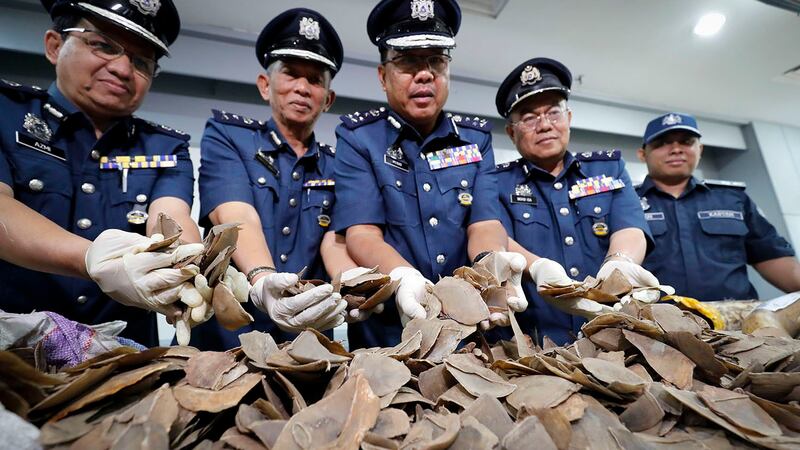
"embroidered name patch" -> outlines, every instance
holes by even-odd
[[[742,212],[729,210],[709,210],[705,211],[698,211],[698,216],[701,220],[721,218],[730,219],[743,220],[743,216]]]
[[[654,212],[650,213],[645,213],[645,217],[647,221],[650,221],[665,220],[665,216],[663,212]]]

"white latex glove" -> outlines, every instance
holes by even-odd
[[[497,252],[497,261],[505,263],[512,274],[507,280],[498,280],[501,282],[508,281],[516,291],[517,296],[508,298],[508,308],[515,312],[521,312],[528,308],[528,302],[522,286],[522,275],[527,265],[527,261],[522,254],[514,252]]]
[[[354,323],[361,322],[369,318],[373,314],[379,314],[383,312],[384,308],[384,304],[382,303],[368,310],[351,309],[346,316],[346,321],[349,323]],[[342,283],[346,282],[371,271],[372,269],[360,267],[356,267],[342,272],[341,279]]]
[[[178,308],[171,304],[178,300],[184,282],[193,278],[200,270],[193,265],[178,269],[171,268],[175,263],[189,257],[199,255],[204,249],[203,244],[186,244],[178,247],[170,253],[150,252],[144,251],[157,240],[137,234],[116,230],[106,230],[99,235],[90,246],[85,256],[85,265],[90,278],[109,296],[120,303],[158,312],[172,317]]]
[[[615,269],[618,269],[634,287],[659,287],[659,280],[653,274],[637,264],[631,262],[618,260],[611,260],[604,263],[597,273],[596,279],[607,279]]]
[[[250,297],[256,307],[267,314],[279,328],[285,331],[298,333],[310,327],[322,331],[335,327],[344,322],[344,314],[347,304],[338,293],[333,293],[333,286],[329,284],[321,285],[300,294],[289,297],[281,297],[282,291],[298,282],[298,275],[291,273],[279,273],[269,274],[259,279],[250,291]]]
[[[398,311],[403,325],[414,318],[426,318],[426,312],[424,308],[421,304],[424,299],[427,286],[432,286],[432,283],[428,280],[417,270],[411,267],[401,266],[392,270],[389,275],[393,281],[400,280],[400,283],[395,294]]]
[[[575,283],[566,273],[564,268],[558,263],[552,260],[545,258],[540,258],[532,263],[528,270],[531,277],[539,290],[548,285],[566,286]],[[614,311],[614,309],[598,302],[584,298],[558,299],[542,295],[542,298],[551,305],[562,311],[572,315],[577,315],[589,319],[596,317],[597,315]]]

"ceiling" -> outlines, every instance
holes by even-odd
[[[563,62],[582,80],[573,90],[580,97],[666,110],[677,109],[714,118],[744,122],[760,120],[800,126],[800,84],[774,81],[784,72],[800,64],[800,16],[753,0],[509,0],[497,19],[465,11],[452,66],[452,74],[497,84],[519,63],[533,56],[550,56]],[[299,2],[268,0],[176,0],[185,27],[220,27],[256,35],[271,17],[291,6],[306,6],[321,12],[333,23],[342,37],[346,58],[377,61],[377,52],[366,37],[366,18],[375,2],[371,0],[306,0]],[[722,33],[710,38],[700,38],[691,33],[696,20],[708,11],[720,11],[728,17]]]

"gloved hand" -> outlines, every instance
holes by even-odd
[[[428,286],[432,286],[432,283],[428,280],[417,270],[411,267],[401,266],[392,270],[389,275],[393,281],[400,280],[400,283],[395,294],[398,311],[403,325],[414,318],[425,318],[427,314],[424,308],[421,304],[424,298]]]
[[[368,310],[351,309],[346,316],[346,321],[349,323],[355,323],[364,321],[373,314],[379,314],[383,312],[384,308],[384,304],[381,303],[373,308]],[[372,271],[372,269],[360,267],[356,267],[342,272],[340,279],[342,283],[353,279]]]
[[[507,281],[512,285],[516,292],[517,296],[508,298],[508,305],[511,310],[515,312],[522,312],[529,306],[522,285],[522,274],[527,265],[527,261],[522,254],[514,252],[496,252],[496,260],[500,263],[505,264],[511,275],[505,280],[499,280],[501,283]]]
[[[609,260],[602,265],[597,274],[596,279],[607,279],[615,269],[618,269],[634,287],[651,287],[655,288],[659,287],[659,280],[653,274],[637,264],[631,262],[618,260]]]
[[[269,274],[259,279],[250,291],[250,297],[256,307],[269,315],[279,328],[285,331],[298,333],[309,327],[322,331],[335,327],[344,322],[344,314],[347,304],[338,293],[333,293],[333,286],[329,284],[321,285],[300,294],[289,297],[282,297],[281,292],[298,282],[298,275],[291,273],[279,273]]]
[[[547,285],[565,286],[575,283],[566,273],[564,268],[555,261],[545,258],[540,258],[532,263],[528,270],[531,277],[539,291]],[[614,309],[608,306],[595,301],[584,298],[557,299],[542,295],[542,298],[551,305],[568,314],[580,316],[589,319],[591,319],[601,314],[614,311]]]
[[[144,252],[148,247],[158,241],[141,235],[114,229],[102,232],[90,246],[85,256],[86,270],[91,279],[109,296],[120,303],[158,312],[174,318],[177,308],[173,303],[178,300],[185,281],[189,280],[199,273],[199,267],[192,265],[179,269],[171,268],[175,263],[189,257],[199,255],[204,249],[202,244],[182,244],[170,253]]]

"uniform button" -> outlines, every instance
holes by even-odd
[[[398,180],[397,179],[395,183],[398,188],[402,187],[402,181]]]
[[[554,184],[554,188],[557,190],[559,190],[563,188],[563,184],[561,182],[557,182]]]
[[[300,178],[300,174],[296,171],[292,173],[292,178],[295,180],[299,180]]]
[[[594,211],[595,214],[600,214],[602,212],[602,208],[598,206],[596,206],[593,211]]]
[[[460,182],[460,186],[463,188],[467,188],[469,185],[468,181],[463,179]]]
[[[88,301],[88,297],[84,295],[80,295],[82,296],[77,297],[76,301],[80,304],[84,304]]]
[[[431,189],[431,185],[428,183],[424,183],[423,185],[423,189],[425,192],[429,192]]]
[[[148,198],[148,196],[144,194],[138,194],[136,197],[136,201],[139,203],[143,203],[147,202]]]
[[[564,243],[568,246],[572,246],[574,243],[574,238],[571,236],[567,236],[566,238],[565,236]]]
[[[531,214],[527,212],[523,213],[522,217],[525,219],[529,219],[531,216]]]
[[[91,227],[92,226],[92,222],[90,219],[86,218],[82,218],[77,221],[77,225],[79,229],[85,230]]]
[[[571,269],[570,267],[570,275],[573,277],[579,276],[580,272],[576,267],[572,267]]]
[[[291,207],[295,207],[297,204],[297,200],[295,198],[291,198],[290,200],[289,198],[289,204]]]
[[[290,227],[284,227],[282,230],[282,234],[284,235],[288,235],[292,232],[291,231]]]
[[[44,186],[44,182],[38,179],[31,179],[29,182],[29,187],[32,191],[37,192],[39,192],[43,190]]]
[[[87,194],[92,194],[94,193],[96,189],[94,185],[90,183],[83,183],[81,186],[82,193],[83,192]]]
[[[433,227],[439,226],[438,225],[439,221],[438,220],[436,217],[431,217],[429,220],[430,225]]]
[[[323,200],[322,205],[327,207],[328,206],[330,205],[330,201],[326,199],[327,200]]]
[[[90,154],[92,159],[95,160],[99,160],[100,158],[100,152],[97,150],[92,150]]]
[[[260,185],[265,185],[267,181],[265,177],[260,177],[257,179],[257,183]]]
[[[569,209],[565,207],[561,207],[563,208],[560,208],[559,213],[563,216],[568,216],[569,214]]]
[[[436,262],[441,265],[445,263],[446,259],[444,255],[443,254],[439,254],[436,258]]]
[[[281,254],[280,256],[280,260],[285,263],[286,262],[288,261],[288,256],[285,254]]]
[[[425,160],[426,158],[426,157],[424,153],[420,153],[419,155],[421,160]]]

